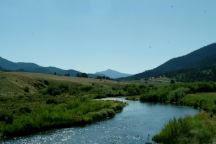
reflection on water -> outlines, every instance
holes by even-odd
[[[170,119],[175,118],[183,117],[189,115],[195,115],[198,111],[189,107],[168,105],[156,104],[141,103],[137,101],[128,101],[121,98],[106,98],[106,100],[122,100],[128,102],[128,104],[121,113],[118,114],[112,119],[96,123],[85,127],[75,128],[69,128],[56,130],[38,134],[26,137],[15,138],[15,139],[3,142],[5,144],[33,143],[41,144],[42,143],[51,144],[55,143],[76,144],[136,144],[142,144],[146,142],[148,138],[148,136],[152,136],[159,132],[166,122],[167,123]]]

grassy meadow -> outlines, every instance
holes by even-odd
[[[0,138],[6,138],[34,133],[51,129],[74,126],[81,126],[105,119],[112,118],[116,113],[121,111],[126,103],[110,101],[100,101],[94,99],[97,98],[112,96],[128,95],[130,94],[127,89],[128,84],[121,83],[105,80],[101,80],[81,78],[77,78],[58,76],[40,74],[5,72],[0,72]]]

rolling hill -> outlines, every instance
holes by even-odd
[[[174,58],[155,68],[151,70],[146,71],[126,78],[123,78],[123,80],[135,80],[152,77],[164,76],[164,75],[172,78],[176,78],[181,81],[181,80],[186,81],[207,80],[215,80],[212,78],[216,75],[214,70],[216,65],[216,42],[212,44],[208,45],[186,55],[180,57]],[[203,76],[201,77],[196,77],[198,76]]]
[[[130,74],[122,73],[114,70],[108,69],[107,70],[99,72],[96,72],[95,75],[104,76],[109,77],[113,79],[122,78],[122,77],[126,77],[130,76]]]
[[[72,69],[68,70],[64,70],[59,68],[53,67],[43,67],[33,63],[15,62],[10,61],[5,59],[1,57],[0,58],[0,70],[10,71],[14,71],[31,72],[38,73],[53,74],[55,73],[57,75],[66,75],[75,76],[79,73],[81,72]]]

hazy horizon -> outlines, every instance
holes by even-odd
[[[102,69],[98,71],[90,72],[83,71],[72,68],[68,68],[60,67],[53,65],[43,65],[29,61],[13,61],[9,59],[5,58],[1,56],[0,57],[2,57],[2,58],[7,60],[10,61],[17,63],[21,62],[28,63],[32,63],[36,64],[40,66],[47,67],[55,67],[65,70],[69,70],[71,69],[86,73],[90,74],[94,74],[100,72],[102,72],[110,70],[116,71],[122,73],[133,75],[144,72],[144,71],[151,70],[151,69],[146,69],[142,71],[135,73],[130,73],[118,70],[119,69],[108,68]],[[183,56],[188,54],[192,52],[195,52],[193,51],[190,52],[179,56],[172,57],[171,59]],[[158,66],[162,65],[164,63],[168,61],[165,61],[161,63],[152,68],[152,69],[155,68]],[[206,44],[205,46],[199,47],[201,48],[207,46]],[[198,48],[199,49],[194,49],[196,50],[200,49]]]
[[[212,0],[205,1],[201,0],[193,0],[189,1],[183,0],[165,0],[162,2],[155,0],[139,0],[135,1],[125,0],[114,0],[100,1],[86,0],[82,1],[58,0],[2,0],[0,3],[0,56],[9,60],[16,62],[32,62],[44,66],[53,66],[65,69],[73,69],[88,73],[93,73],[107,69],[111,69],[126,73],[134,74],[151,69],[159,65],[172,58],[184,55],[197,49],[215,42],[216,38],[215,33],[216,18],[215,20],[216,11],[215,7],[216,1]]]

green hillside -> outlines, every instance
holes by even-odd
[[[124,78],[121,80],[135,80],[152,77],[165,76],[172,77],[176,78],[181,81],[191,81],[202,80],[206,81],[213,78],[213,76],[215,81],[215,74],[216,56],[216,43],[209,45],[199,49],[184,56],[178,57],[170,60],[166,62],[158,67],[154,69],[150,70],[144,72],[130,77]],[[201,75],[202,79],[199,78],[199,75]],[[196,72],[194,76],[193,77],[194,72]]]
[[[51,74],[62,75],[75,76],[81,72],[72,69],[68,70],[64,70],[59,68],[53,67],[43,67],[33,63],[16,62],[13,62],[8,60],[1,57],[0,58],[0,68],[1,66],[0,71],[2,67],[2,70],[8,71],[12,71],[29,72],[38,73]]]
[[[165,76],[169,77],[170,78],[174,79],[178,81],[187,82],[204,81],[216,81],[216,65],[210,65],[212,66],[208,66],[197,68],[188,69],[184,70],[181,70],[173,72],[166,73]]]

